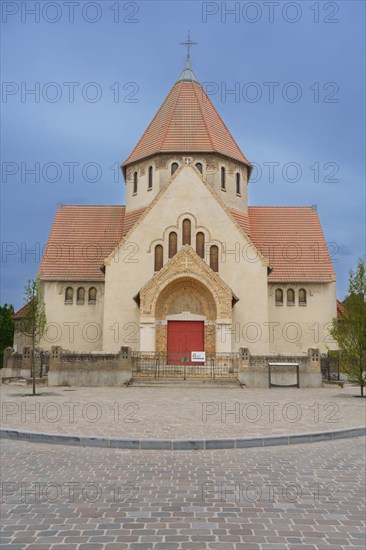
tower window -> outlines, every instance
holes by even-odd
[[[85,289],[82,287],[81,287],[77,289],[77,304],[84,304],[85,298]]]
[[[153,186],[153,168],[151,165],[148,170],[148,190],[151,190]]]
[[[293,289],[288,289],[287,292],[287,305],[295,305],[295,293]]]
[[[307,301],[307,294],[305,289],[300,289],[299,292],[299,304],[302,305],[306,305]]]
[[[138,173],[136,172],[134,172],[133,177],[133,194],[137,194],[138,186]]]
[[[225,167],[221,167],[221,188],[222,190],[226,190],[226,171]]]
[[[239,172],[237,172],[236,175],[236,194],[241,195],[241,176]]]
[[[178,163],[174,162],[173,164],[172,162],[171,169],[171,175],[172,175],[177,171],[179,166]]]
[[[163,266],[163,246],[161,245],[156,245],[155,248],[154,267],[154,271],[156,272],[161,270]]]
[[[275,301],[276,305],[283,305],[283,293],[282,289],[276,289],[275,296]]]
[[[65,291],[65,303],[68,304],[72,304],[73,302],[73,288],[71,287],[67,287]]]
[[[96,302],[97,294],[97,290],[95,287],[91,287],[89,290],[88,297],[88,303],[91,304],[95,304]]]
[[[204,260],[205,246],[205,237],[203,232],[198,232],[196,236],[196,251],[199,257],[203,258]]]
[[[202,163],[199,162],[195,164],[196,167],[202,175],[203,172],[203,167]]]
[[[169,249],[168,253],[169,259],[175,256],[177,252],[177,233],[175,232],[171,232],[169,235]]]
[[[191,222],[188,218],[183,220],[182,231],[182,245],[187,245],[185,244],[191,245]]]
[[[215,272],[218,272],[218,248],[216,245],[212,245],[210,248],[210,265],[211,269]]]

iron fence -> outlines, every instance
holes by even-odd
[[[322,376],[323,380],[334,381],[340,381],[340,356],[337,351],[333,351],[326,354],[322,354],[320,358]]]
[[[205,361],[192,363],[190,353],[177,353],[153,352],[132,352],[132,371],[133,377],[147,377],[156,379],[163,378],[181,378],[185,380],[191,378],[206,378],[210,379],[231,378],[237,378],[238,373],[239,353],[205,353]]]

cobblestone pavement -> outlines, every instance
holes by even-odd
[[[236,549],[251,550],[364,549],[364,484],[364,437],[351,440],[318,443],[305,446],[195,452],[145,451],[130,451],[78,448],[9,441],[3,441],[2,520],[2,550],[30,549],[73,550],[122,549],[139,550],[212,549],[219,550]]]
[[[353,397],[359,393],[359,387],[336,387],[317,389],[258,389],[248,390],[235,387],[173,387],[83,388],[45,387],[38,390],[41,395],[32,397],[30,388],[4,384],[1,389],[2,409],[1,424],[3,428],[16,428],[26,431],[129,438],[173,438],[177,439],[204,438],[221,438],[262,435],[274,435],[331,430],[366,425],[365,400]]]

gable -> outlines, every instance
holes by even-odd
[[[244,230],[243,224],[236,218],[206,181],[200,172],[192,165],[185,165],[180,167],[172,176],[167,184],[158,194],[142,214],[133,227],[124,237],[105,263],[108,265],[110,261],[127,240],[135,240],[140,243],[144,242],[144,231],[148,232],[148,237],[145,241],[150,243],[163,238],[163,233],[167,230],[176,228],[179,220],[185,216],[192,216],[196,224],[194,229],[198,231],[202,228],[208,235],[208,242],[223,243],[229,250],[239,240],[253,247],[263,265],[269,264]]]

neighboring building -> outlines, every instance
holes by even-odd
[[[335,275],[315,207],[248,207],[247,189],[252,168],[192,71],[188,57],[183,71],[145,132],[122,167],[126,182],[126,206],[61,205],[57,211],[39,273],[42,284],[48,326],[47,335],[42,344],[44,350],[56,345],[72,351],[97,351],[116,352],[124,345],[136,351],[160,351],[168,353],[167,361],[174,364],[176,356],[194,351],[219,352],[234,352],[247,347],[253,355],[281,354],[290,356],[308,353],[308,348],[319,348],[322,353],[331,345],[327,330],[337,313]]]

